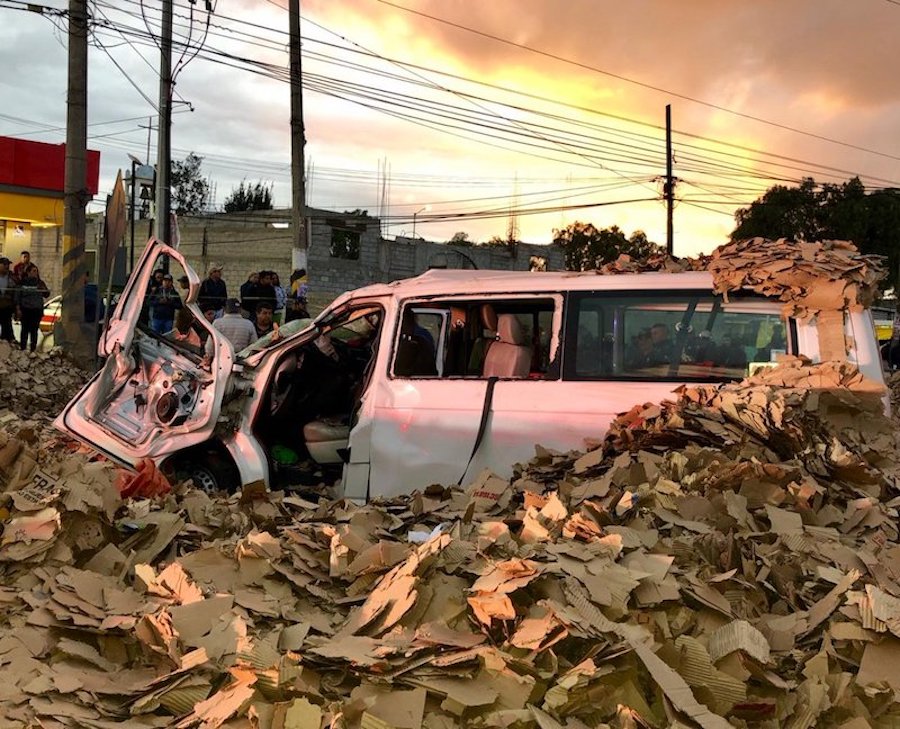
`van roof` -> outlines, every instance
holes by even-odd
[[[416,277],[398,280],[388,284],[374,284],[349,292],[340,298],[351,299],[372,296],[393,296],[401,299],[419,296],[470,294],[541,293],[572,290],[577,291],[608,290],[654,290],[693,289],[713,291],[713,278],[711,273],[694,271],[677,273],[655,272],[603,275],[596,272],[544,272],[448,269],[432,269]]]

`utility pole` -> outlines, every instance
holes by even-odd
[[[674,242],[673,221],[675,181],[673,177],[672,139],[671,118],[671,105],[666,105],[666,181],[664,187],[664,195],[667,206],[667,234],[666,249],[669,256],[674,255]]]
[[[84,268],[86,221],[86,205],[90,197],[87,188],[87,93],[88,23],[87,0],[69,0],[67,120],[64,184],[63,275],[61,343],[78,359],[87,359],[89,339],[85,338],[81,326],[84,320]]]
[[[170,210],[171,196],[170,183],[171,161],[171,126],[173,86],[171,58],[172,54],[173,10],[173,0],[162,0],[162,13],[160,47],[161,51],[160,70],[158,146],[156,189],[156,225],[157,235],[164,243],[171,244],[171,217]]]
[[[308,269],[308,262],[305,207],[305,171],[304,150],[306,141],[303,114],[300,18],[300,0],[289,0],[290,102],[291,155],[292,173],[292,216],[291,220],[292,240],[292,269]]]

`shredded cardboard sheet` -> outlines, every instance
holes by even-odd
[[[721,245],[708,256],[678,259],[659,253],[638,261],[625,255],[598,270],[600,274],[656,272],[710,271],[713,275],[715,291],[725,295],[740,290],[751,291],[784,303],[786,315],[807,319],[821,312],[828,312],[832,315],[819,322],[820,337],[824,336],[826,351],[831,355],[843,350],[843,325],[836,326],[834,314],[870,306],[878,296],[878,285],[885,275],[881,257],[861,254],[852,242],[827,240],[814,242],[754,238]],[[823,360],[832,358],[823,354]]]
[[[586,452],[554,453],[543,449],[510,480],[482,472],[465,489],[441,488],[364,506],[262,490],[212,498],[183,483],[154,498],[122,498],[119,470],[47,431],[39,421],[10,419],[0,431],[0,626],[0,727],[224,727],[229,729],[475,727],[886,727],[900,724],[900,561],[897,429],[881,412],[881,393],[848,364],[789,360],[742,383],[681,389],[675,401],[635,407],[614,422],[606,438]]]

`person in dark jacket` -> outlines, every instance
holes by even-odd
[[[17,281],[10,268],[11,261],[5,257],[0,257],[0,340],[12,342],[14,338],[12,322],[15,311],[17,287]]]
[[[244,318],[251,319],[257,303],[252,297],[252,291],[259,281],[259,273],[255,272],[251,272],[248,276],[247,280],[240,286],[240,303],[241,313]]]
[[[272,271],[260,271],[257,283],[251,289],[249,293],[249,298],[252,312],[251,320],[255,322],[259,304],[265,304],[275,311],[277,304],[277,297],[275,288],[272,282]]]
[[[173,285],[173,278],[171,274],[165,273],[162,278],[162,285],[150,295],[151,330],[157,334],[164,335],[173,329],[176,310],[182,309],[182,302],[180,297]]]
[[[198,297],[198,304],[202,310],[206,306],[212,306],[216,313],[216,318],[223,316],[225,303],[228,297],[226,284],[222,278],[222,266],[214,264],[209,267],[207,277],[201,282]]]
[[[30,351],[35,351],[37,345],[38,333],[44,309],[44,300],[48,298],[50,294],[49,288],[40,278],[38,267],[34,264],[29,264],[24,270],[24,275],[20,280],[16,298],[16,313],[21,322],[20,345],[22,350],[26,350],[26,344],[30,341]]]

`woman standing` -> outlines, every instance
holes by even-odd
[[[281,286],[279,277],[277,273],[273,271],[272,279],[272,283],[275,290],[276,300],[276,304],[273,321],[280,325],[283,321],[287,297],[287,293],[284,287]]]
[[[35,351],[37,344],[39,326],[43,315],[44,301],[50,294],[49,287],[40,279],[38,266],[30,262],[24,269],[24,275],[20,281],[16,302],[16,313],[21,322],[20,346],[23,351],[26,347],[26,343],[30,338],[30,351]]]

